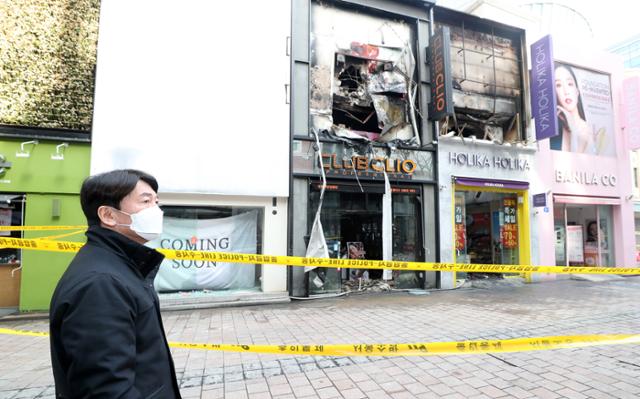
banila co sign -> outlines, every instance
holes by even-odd
[[[591,171],[573,170],[563,170],[555,169],[555,181],[558,183],[569,183],[587,186],[594,186],[615,187],[617,184],[617,179],[616,175],[607,173],[600,173]]]
[[[532,68],[531,75],[531,99],[533,115],[535,122],[536,139],[540,140],[552,137],[558,135],[558,128],[555,108],[556,101],[556,97],[554,75],[554,69],[553,50],[551,36],[547,35],[531,45]]]
[[[443,26],[439,29],[429,38],[429,57],[431,88],[431,100],[428,111],[429,112],[428,119],[437,121],[448,115],[453,115],[454,111],[450,48],[450,33],[448,27]]]

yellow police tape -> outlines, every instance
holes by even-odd
[[[433,262],[382,261],[376,260],[319,258],[312,258],[293,256],[279,256],[201,251],[183,250],[157,249],[169,259],[235,263],[248,264],[269,264],[302,267],[306,266],[332,268],[388,269],[399,270],[428,271],[451,271],[474,272],[507,273],[545,273],[568,274],[608,274],[631,275],[640,274],[640,268],[614,267],[579,267],[476,264],[439,263]],[[76,242],[33,239],[0,238],[0,248],[15,248],[61,252],[76,252],[85,244]]]
[[[633,344],[640,344],[640,334],[615,334],[613,335],[591,335],[549,336],[496,340],[477,340],[421,343],[363,344],[277,345],[206,344],[198,343],[170,342],[169,345],[174,348],[235,352],[271,354],[309,355],[332,356],[410,356],[455,355],[516,352],[574,348],[608,345]],[[49,333],[31,331],[0,328],[0,334],[13,335],[47,337]]]
[[[68,237],[81,234],[85,232],[87,230],[85,229],[80,229],[82,230],[78,230],[67,233],[57,235],[38,237],[33,239],[42,240],[56,240],[62,238]]]
[[[85,225],[76,225],[66,226],[60,225],[62,226],[0,226],[0,231],[45,231],[64,230],[68,230],[85,229],[88,227]]]

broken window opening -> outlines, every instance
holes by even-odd
[[[519,127],[520,119],[519,114],[511,115],[500,115],[474,110],[456,109],[455,119],[451,118],[444,121],[441,135],[453,135],[452,132],[459,136],[467,138],[475,137],[476,139],[487,140],[499,144],[520,142]]]
[[[378,17],[319,3],[312,3],[312,21],[310,83],[310,106],[311,130],[322,133],[326,136],[353,141],[382,142],[399,142],[403,145],[414,146],[419,144],[419,131],[415,122],[418,109],[416,102],[415,62],[411,47],[413,30],[406,22]]]
[[[397,127],[402,126],[408,122],[406,87],[405,79],[395,68],[391,62],[381,62],[337,53],[336,57],[334,78],[336,83],[336,87],[333,92],[332,112],[333,124],[375,141],[382,135]]]

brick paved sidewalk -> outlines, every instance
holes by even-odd
[[[640,333],[640,277],[602,283],[563,281],[514,287],[434,292],[427,296],[412,296],[405,293],[366,295],[247,308],[231,308],[167,313],[163,315],[169,340],[186,342],[280,344],[412,342],[507,338],[546,335],[623,333]],[[488,355],[380,358],[368,357],[323,357],[245,354],[173,349],[184,398],[640,398],[640,345],[617,345],[565,350]],[[53,398],[47,339],[0,335],[0,398]],[[48,330],[47,321],[1,322],[0,327]]]

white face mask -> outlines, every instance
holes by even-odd
[[[143,238],[149,241],[156,239],[162,234],[163,228],[163,212],[157,205],[152,207],[146,208],[136,213],[130,214],[120,210],[118,211],[131,217],[131,224],[120,224],[118,225],[128,227],[138,235]]]

